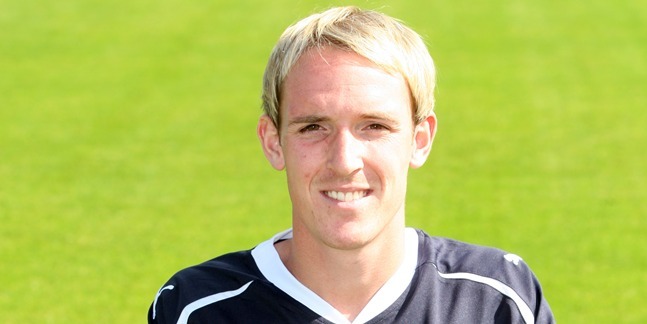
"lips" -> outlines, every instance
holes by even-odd
[[[359,191],[346,192],[334,191],[324,191],[324,194],[329,197],[336,200],[344,202],[349,202],[353,201],[358,200],[366,196],[367,196],[368,192],[367,190],[361,190]]]

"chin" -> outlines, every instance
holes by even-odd
[[[346,225],[336,229],[331,230],[324,238],[324,242],[330,247],[341,250],[353,250],[361,248],[371,243],[378,235],[379,231],[369,230],[372,226],[365,224],[346,224]]]

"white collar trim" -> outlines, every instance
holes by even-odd
[[[346,317],[324,300],[297,280],[283,264],[278,253],[274,247],[275,243],[281,240],[292,238],[292,230],[288,229],[263,242],[252,250],[252,255],[262,274],[277,287],[316,313],[328,320],[335,323],[351,323]],[[418,234],[413,228],[405,228],[405,255],[402,264],[387,282],[381,287],[355,319],[352,323],[365,323],[384,311],[398,299],[410,284],[416,269],[418,254]]]

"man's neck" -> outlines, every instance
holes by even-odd
[[[275,245],[283,263],[298,281],[315,293],[352,321],[382,286],[396,271],[403,261],[404,257],[404,228],[387,233],[362,247],[351,250],[342,250],[319,244],[303,239],[296,232],[293,239],[280,242]]]

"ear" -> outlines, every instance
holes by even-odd
[[[280,141],[280,136],[278,130],[269,116],[265,114],[260,117],[257,128],[257,132],[264,154],[272,166],[277,170],[283,170],[285,167],[285,162]]]
[[[437,119],[434,113],[415,126],[414,131],[414,139],[412,155],[410,163],[410,167],[415,168],[421,167],[425,162],[431,150],[434,137],[436,133],[437,125]]]

